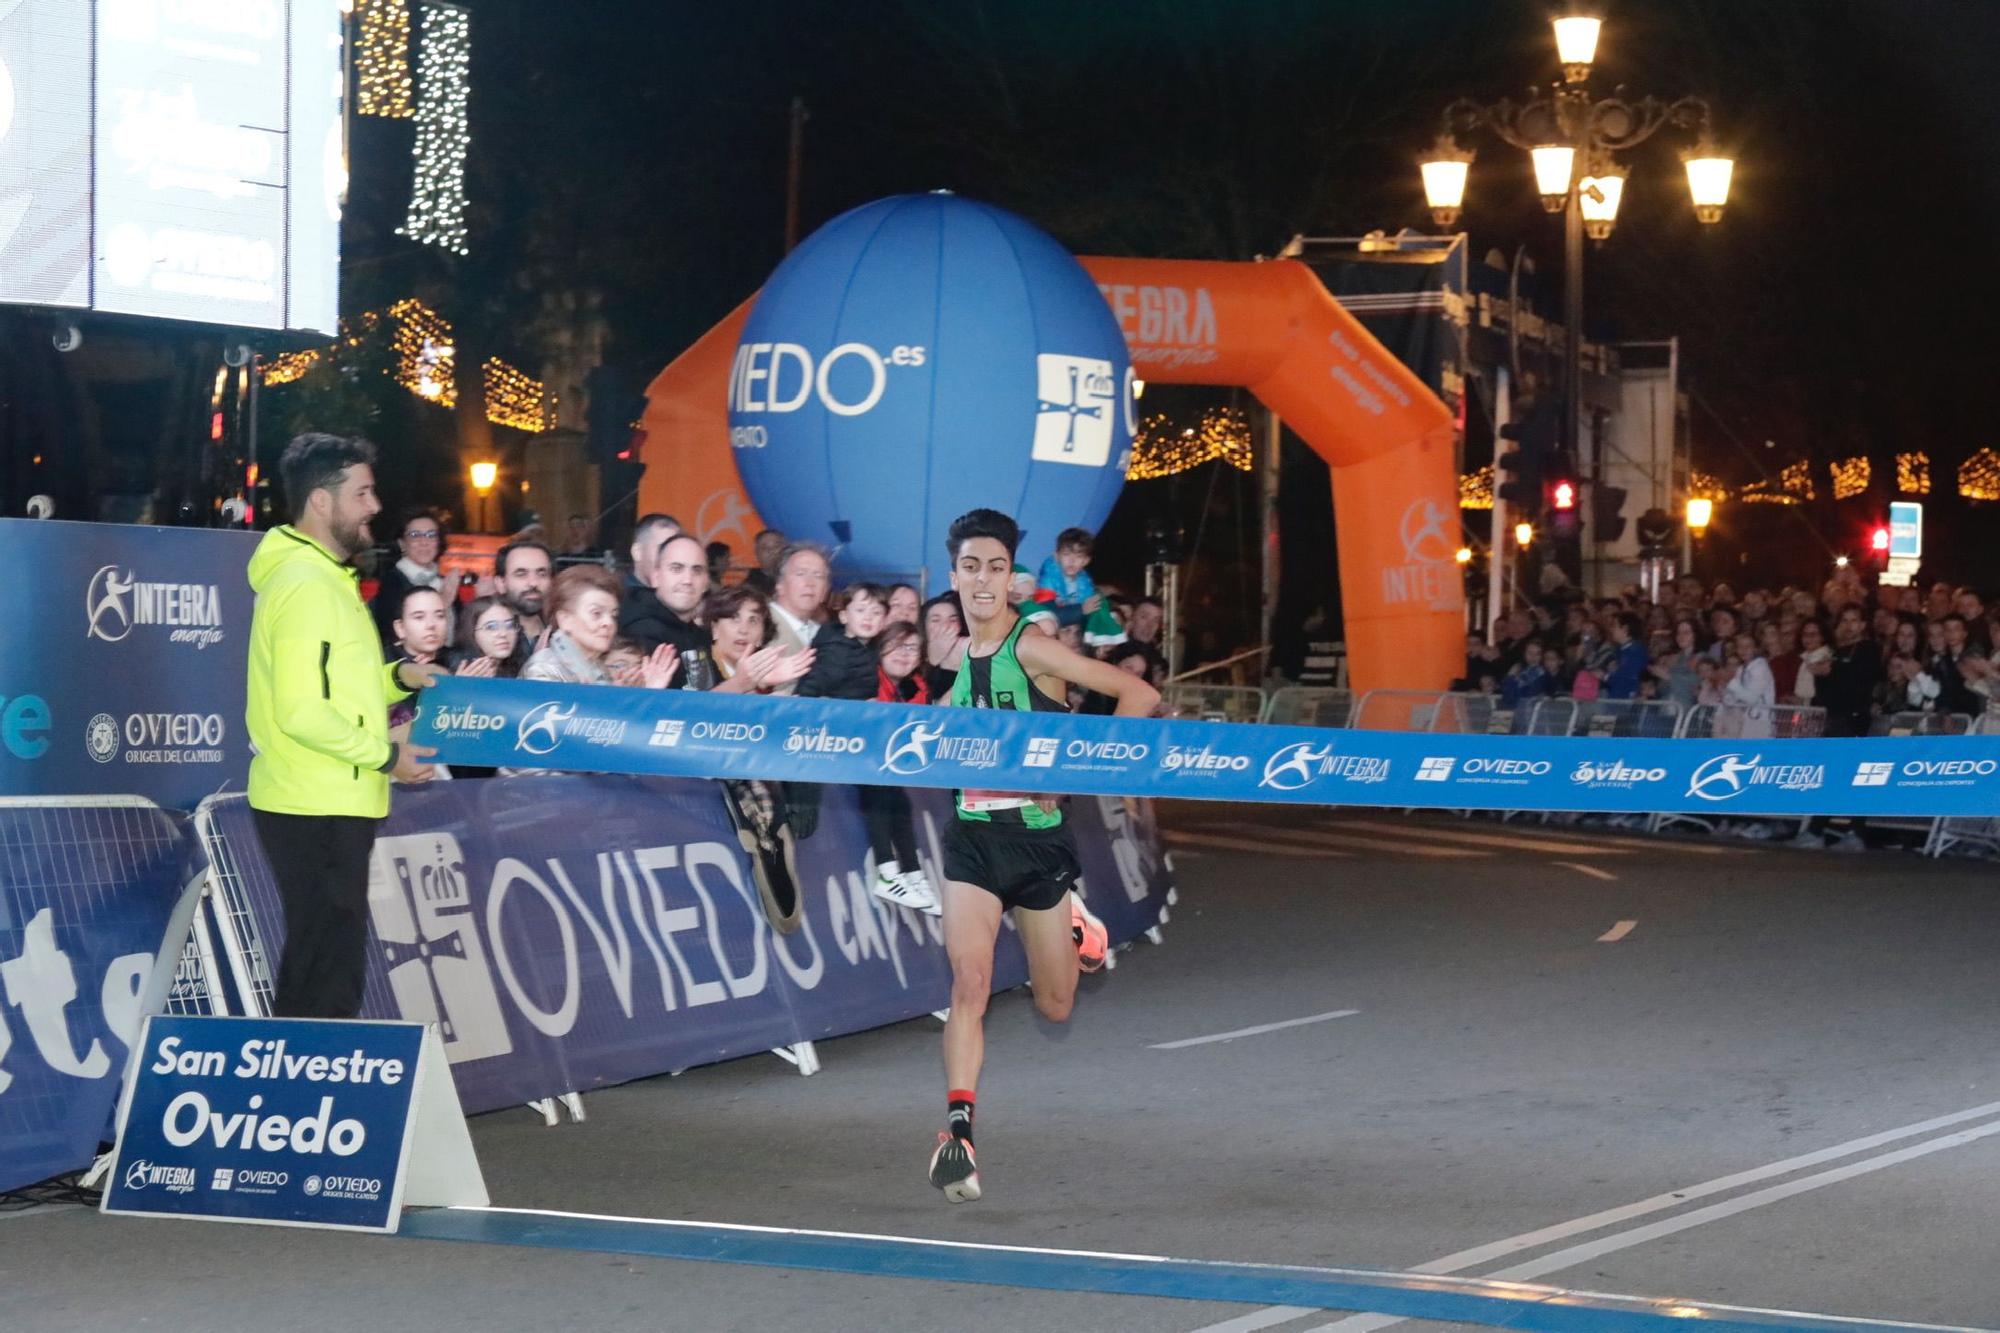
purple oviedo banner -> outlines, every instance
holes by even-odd
[[[826,787],[818,829],[798,846],[804,922],[792,935],[775,935],[765,920],[747,863],[713,782],[539,774],[400,789],[375,846],[370,888],[372,943],[363,1017],[438,1022],[464,1109],[491,1109],[902,1021],[947,1006],[950,978],[938,919],[880,902],[868,891],[874,868],[851,788]],[[1079,796],[1066,805],[1083,865],[1082,892],[1115,941],[1128,940],[1159,923],[1170,884],[1146,801]],[[282,914],[243,801],[215,806],[216,830],[233,845],[260,938],[282,939]],[[913,792],[919,850],[934,879],[941,878],[939,842],[951,812],[945,792]],[[1026,966],[1008,926],[995,970],[996,989],[1023,982]]]

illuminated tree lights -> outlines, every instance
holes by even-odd
[[[359,34],[356,46],[356,109],[358,114],[390,118],[409,118],[412,114],[412,81],[408,58],[411,26],[407,0],[357,0]]]
[[[1252,470],[1253,456],[1250,430],[1246,415],[1236,408],[1220,408],[1205,412],[1196,426],[1178,427],[1163,413],[1143,419],[1135,436],[1131,461],[1127,473],[1127,480],[1149,480],[1173,475],[1218,458],[1240,471]]]
[[[1460,508],[1468,510],[1490,510],[1494,507],[1493,468],[1489,465],[1467,474],[1462,474],[1459,479]]]
[[[458,254],[468,253],[464,169],[469,142],[467,111],[469,96],[470,19],[466,11],[453,5],[426,2],[421,7],[414,150],[415,161],[409,214],[400,233]]]
[[[1966,459],[1959,469],[1957,477],[1959,494],[1966,499],[1989,501],[2000,500],[2000,455],[1990,448],[1983,448]]]
[[[387,372],[406,391],[445,408],[456,403],[455,348],[451,323],[420,301],[410,298],[398,302],[386,312],[365,312],[341,323],[341,337],[328,347],[284,353],[260,364],[261,381],[269,388],[295,382],[323,363],[339,363],[343,353],[357,349],[380,329],[385,318],[391,323],[390,346],[394,358]],[[481,365],[488,421],[534,434],[554,428],[556,403],[542,382],[496,357]]]
[[[1927,454],[1912,452],[1898,453],[1896,457],[1898,492],[1906,494],[1929,494],[1931,489],[1929,462]]]
[[[1836,500],[1845,499],[1864,493],[1868,488],[1872,473],[1871,461],[1865,455],[1836,461],[1832,465],[1833,496]]]

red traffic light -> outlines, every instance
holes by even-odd
[[[1870,541],[1872,550],[1879,553],[1885,553],[1889,550],[1891,539],[1890,529],[1886,526],[1877,526],[1872,531]]]
[[[1576,486],[1572,481],[1560,480],[1551,485],[1552,507],[1557,510],[1573,510],[1576,504]]]

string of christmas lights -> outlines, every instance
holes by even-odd
[[[1872,473],[1871,460],[1864,455],[1833,462],[1831,467],[1834,500],[1846,499],[1864,493],[1868,488]]]
[[[412,114],[412,81],[408,58],[411,26],[407,0],[357,0],[358,38],[356,45],[357,114],[389,118],[409,118]]]
[[[1929,462],[1927,454],[1915,452],[1897,453],[1896,459],[1898,492],[1906,494],[1929,494],[1931,489]]]
[[[2000,455],[1990,448],[1983,448],[1964,460],[1958,471],[1958,493],[1966,499],[1989,501],[2000,500]]]
[[[464,170],[469,143],[468,109],[469,95],[470,17],[456,5],[432,2],[421,5],[416,109],[415,160],[410,207],[401,234],[458,254],[468,254]]]
[[[542,382],[496,358],[489,358],[482,367],[487,418],[495,423],[533,433],[545,431],[554,424],[555,403]]]
[[[1235,408],[1216,408],[1205,412],[1195,426],[1178,426],[1166,414],[1155,414],[1142,420],[1135,436],[1127,480],[1150,480],[1173,475],[1218,458],[1239,471],[1251,471],[1254,461],[1250,428],[1246,414]]]
[[[385,318],[393,323],[389,341],[395,359],[388,372],[401,388],[446,408],[456,404],[455,347],[451,323],[416,298],[405,298],[383,312],[366,312],[341,322],[341,338],[325,347],[288,352],[261,363],[260,378],[268,388],[296,382],[324,362],[339,360],[342,352],[355,349],[379,331]],[[554,428],[556,401],[541,381],[495,356],[481,366],[487,417],[493,423],[536,434]]]
[[[1493,468],[1489,465],[1467,474],[1462,474],[1459,479],[1460,508],[1470,510],[1490,510],[1494,507]]]

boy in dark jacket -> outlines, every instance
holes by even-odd
[[[850,585],[835,595],[828,605],[835,611],[840,632],[834,635],[830,624],[812,642],[817,655],[810,671],[798,682],[797,696],[865,700],[875,700],[881,687],[880,661],[872,642],[887,619],[887,594],[881,586],[864,582]],[[884,901],[937,915],[940,910],[937,895],[919,866],[903,867],[898,860],[878,861],[872,892]],[[907,813],[907,798],[896,788],[861,786],[856,791],[864,815],[872,824],[891,815],[897,797]]]

